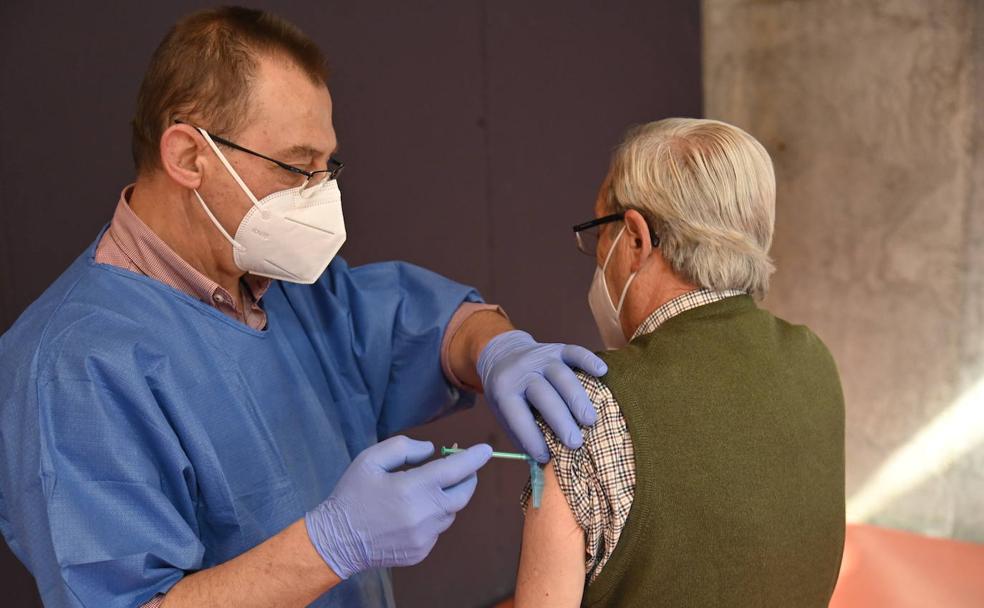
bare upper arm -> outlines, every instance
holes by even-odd
[[[545,467],[543,495],[540,508],[527,507],[515,600],[515,608],[536,607],[563,607],[580,605],[585,582],[585,543],[584,532],[578,524],[562,492],[552,463]]]

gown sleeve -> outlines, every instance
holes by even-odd
[[[383,438],[474,404],[474,395],[456,389],[445,376],[441,364],[441,347],[444,333],[453,315],[464,302],[483,302],[476,290],[414,265],[401,262],[385,262],[348,269],[343,265],[335,266],[331,287],[348,305],[353,335],[353,346],[369,388],[377,403],[378,411],[377,434]]]
[[[193,469],[155,399],[155,390],[139,370],[154,366],[153,359],[141,360],[140,345],[122,340],[111,350],[95,348],[81,336],[74,337],[37,377],[37,390],[40,444],[41,497],[49,528],[34,533],[47,536],[58,565],[54,583],[63,588],[53,596],[71,599],[70,606],[135,607],[173,586],[186,572],[201,569],[204,549],[197,533]],[[98,333],[99,327],[88,327],[86,334]]]

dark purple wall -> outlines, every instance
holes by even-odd
[[[701,110],[699,2],[619,2],[616,9],[600,2],[316,2],[258,2],[297,23],[327,51],[334,74],[330,83],[336,106],[335,120],[347,166],[342,183],[349,239],[341,254],[354,263],[397,258],[412,261],[478,287],[488,300],[504,305],[516,324],[543,338],[600,346],[585,301],[594,263],[576,252],[569,226],[591,217],[594,194],[605,171],[609,153],[628,125],[674,115],[698,116]],[[5,330],[92,239],[111,214],[121,188],[132,179],[128,126],[137,89],[152,50],[175,18],[202,5],[195,2],[142,3],[118,1],[87,9],[92,3],[4,2],[0,9],[0,330]],[[512,592],[522,525],[517,499],[527,471],[523,465],[495,461],[483,471],[476,497],[423,564],[393,573],[400,606],[484,606]],[[410,433],[445,444],[489,441],[501,448],[509,447],[481,403],[475,410]],[[0,584],[4,606],[37,606],[32,579],[0,542]]]

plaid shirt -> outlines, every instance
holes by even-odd
[[[585,571],[589,583],[596,579],[614,551],[632,505],[636,479],[633,447],[623,415],[611,391],[601,380],[578,371],[577,375],[599,415],[594,426],[585,430],[583,447],[572,451],[563,445],[538,415],[537,421],[545,436],[560,487],[575,518],[585,534]],[[675,298],[658,308],[639,327],[631,339],[651,333],[669,319],[688,310],[744,293],[736,290],[716,291],[700,289]],[[530,485],[528,482],[520,499],[525,513],[530,496]]]

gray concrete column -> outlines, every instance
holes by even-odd
[[[798,1],[704,0],[703,7],[705,114],[743,127],[762,141],[774,158],[778,183],[777,220],[773,253],[778,269],[765,306],[780,316],[812,327],[831,349],[840,367],[847,403],[848,518],[945,536],[984,541],[984,164],[981,153],[984,94],[984,3],[973,0]]]

